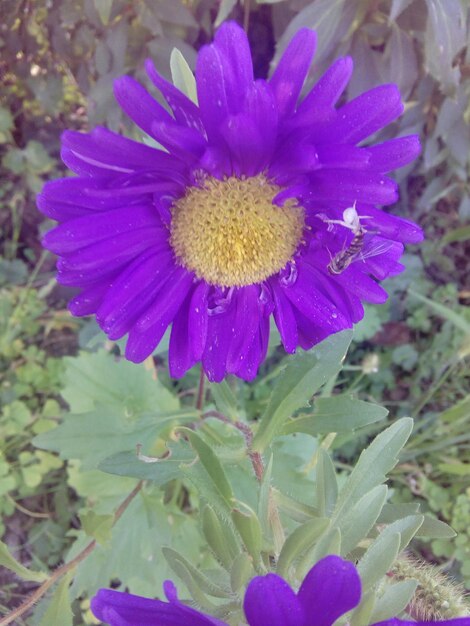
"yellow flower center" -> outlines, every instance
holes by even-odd
[[[279,187],[269,182],[263,174],[253,177],[241,179],[235,177],[219,180],[211,177],[206,179],[203,186],[190,188],[185,196],[173,205],[170,242],[178,261],[185,267],[210,284],[226,287],[251,285],[260,282],[281,270],[295,253],[301,240],[304,226],[304,210],[288,200],[282,208],[272,204],[272,199],[280,191]]]

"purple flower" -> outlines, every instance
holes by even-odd
[[[138,143],[98,126],[88,135],[67,130],[62,137],[62,159],[79,176],[47,182],[37,201],[41,211],[61,224],[45,235],[44,246],[58,255],[58,282],[82,289],[68,307],[75,316],[92,314],[112,341],[128,334],[126,358],[139,363],[153,352],[170,324],[169,364],[171,376],[180,377],[199,360],[210,380],[221,381],[228,372],[247,380],[253,379],[267,352],[271,314],[276,322],[286,352],[310,348],[331,334],[350,327],[364,316],[362,302],[383,303],[388,296],[377,281],[401,272],[402,244],[420,242],[423,233],[416,224],[383,212],[376,206],[393,204],[398,199],[397,184],[385,174],[412,161],[420,151],[417,136],[399,137],[374,146],[359,147],[363,141],[398,117],[404,111],[396,85],[382,85],[336,108],[354,66],[349,56],[335,62],[300,103],[299,96],[315,51],[315,32],[303,28],[293,38],[269,81],[254,80],[248,38],[236,23],[224,23],[212,43],[199,51],[196,69],[198,105],[158,74],[150,60],[145,64],[150,79],[167,101],[171,114],[129,76],[115,81],[115,95],[120,105],[134,122],[165,149]]]
[[[320,561],[309,571],[297,593],[292,590],[285,580],[274,573],[254,578],[249,584],[244,599],[244,612],[249,626],[332,626],[337,619],[358,605],[361,597],[361,585],[359,576],[353,564],[336,556],[327,556]],[[166,581],[164,588],[169,603],[111,590],[100,590],[91,602],[92,611],[96,617],[113,626],[227,626],[224,622],[190,608],[179,601],[173,583]],[[443,626],[470,626],[470,617],[433,622],[414,622],[404,621],[393,618],[372,626],[414,626],[434,623]]]

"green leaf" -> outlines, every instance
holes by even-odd
[[[322,385],[339,372],[345,355],[351,341],[352,335],[351,331],[342,331],[331,336],[307,352],[300,352],[296,355],[287,359],[287,364],[280,375],[270,397],[268,405],[260,420],[260,424],[253,441],[253,448],[258,451],[263,451],[283,428],[285,420],[301,407],[305,406]]]
[[[226,380],[225,380],[220,383],[211,383],[210,387],[210,391],[214,399],[215,404],[218,410],[226,416],[234,420],[239,419],[239,410],[237,406],[237,402],[232,390]]]
[[[306,27],[323,34],[318,41],[316,57],[318,65],[323,63],[328,57],[330,53],[334,52],[346,31],[344,27],[345,17],[347,21],[347,26],[352,23],[357,9],[357,4],[344,0],[316,0],[304,5],[302,9],[296,13],[285,29],[276,46],[276,54],[272,65],[275,67],[289,42],[301,27]]]
[[[104,26],[108,25],[111,12],[112,8],[113,0],[94,0],[94,4],[97,11]]]
[[[375,593],[368,591],[362,595],[360,603],[354,610],[351,616],[348,626],[364,626],[364,624],[371,624],[370,617],[372,613],[375,603]]]
[[[419,503],[415,503],[395,504],[386,503],[383,508],[377,523],[384,524],[390,524],[395,521],[418,513],[419,509]]]
[[[456,459],[451,463],[442,463],[438,464],[438,468],[441,472],[453,475],[460,476],[470,476],[470,463],[462,463]]]
[[[331,516],[336,503],[338,491],[335,468],[330,456],[323,448],[319,448],[318,453],[318,457],[316,469],[316,497],[319,514],[323,516]]]
[[[337,527],[335,528],[331,528],[323,534],[315,545],[314,549],[308,552],[299,564],[296,570],[296,575],[298,579],[302,580],[314,564],[322,558],[331,554],[339,555],[341,551],[341,530]]]
[[[48,579],[48,575],[44,572],[40,572],[29,570],[17,561],[10,553],[6,544],[0,541],[0,565],[13,572],[22,580],[41,583]]]
[[[335,516],[335,525],[341,529],[341,554],[344,556],[354,549],[361,540],[366,537],[378,518],[386,499],[388,490],[385,485],[378,485],[360,498],[350,510],[343,510],[341,515]]]
[[[389,21],[394,22],[399,15],[414,1],[412,0],[392,0],[389,16]]]
[[[122,516],[115,524],[109,544],[96,546],[92,553],[78,565],[71,592],[73,598],[85,595],[89,597],[95,593],[98,588],[109,585],[112,580],[120,580],[123,588],[127,588],[132,593],[150,597],[162,588],[163,581],[171,577],[171,571],[161,552],[163,546],[172,547],[184,553],[186,558],[192,562],[198,563],[205,547],[195,517],[182,513],[176,505],[164,500],[164,495],[161,490],[147,487],[134,498]],[[128,482],[133,480],[113,477],[95,470],[91,474],[100,480],[99,474],[106,479],[103,484],[108,484],[110,491],[114,490],[114,483],[119,483],[120,494],[108,500],[106,494],[93,496],[93,484],[88,484],[89,501],[96,502],[96,511],[102,514],[111,514],[116,508],[116,501],[120,503],[129,492],[129,488],[124,489],[120,481]],[[70,560],[90,543],[90,539],[83,531],[79,531],[75,542],[66,560]],[[185,588],[181,587],[181,593],[185,593]]]
[[[416,292],[409,290],[410,295],[422,302],[426,304],[442,317],[452,323],[466,334],[470,334],[470,322],[464,317],[460,315],[445,305],[434,301]]]
[[[408,605],[412,599],[417,587],[417,581],[413,580],[405,580],[391,585],[387,585],[383,596],[377,599],[371,618],[371,623],[376,623],[393,618],[401,613]]]
[[[224,499],[228,506],[232,506],[234,496],[233,492],[222,465],[219,459],[210,446],[195,432],[187,428],[180,428],[179,432],[184,434],[188,439],[191,445],[197,453],[200,460],[206,471],[220,495]]]
[[[459,82],[460,76],[459,66],[454,66],[455,55],[466,45],[466,26],[462,3],[458,0],[426,0],[428,11],[428,16],[424,41],[425,64],[427,70],[436,80],[440,82],[441,88],[446,94],[453,94]]]
[[[240,510],[240,506],[244,503],[239,503],[239,507],[232,510],[232,519],[248,552],[251,556],[256,567],[258,566],[262,547],[262,535],[260,523],[255,513],[247,505],[243,505],[243,510]]]
[[[142,414],[137,418],[129,418],[123,408],[103,407],[85,414],[73,415],[67,415],[59,426],[35,437],[32,442],[38,447],[58,452],[64,459],[80,459],[85,469],[90,469],[98,466],[107,459],[125,451],[130,457],[137,444],[148,441],[153,443],[162,432],[167,432],[180,425],[194,420],[195,412],[177,412],[157,415],[153,413]],[[110,463],[115,465],[115,459]]]
[[[172,569],[181,579],[187,586],[194,598],[197,598],[201,593],[206,593],[212,596],[222,598],[227,598],[231,597],[231,590],[213,582],[203,574],[187,560],[184,556],[174,549],[167,547],[163,547],[162,552],[165,558]]]
[[[450,539],[456,536],[457,533],[446,523],[433,517],[430,515],[424,515],[424,521],[417,534],[417,536],[435,539]]]
[[[145,412],[156,413],[175,411],[179,408],[179,399],[171,393],[157,380],[152,377],[152,373],[145,368],[143,364],[138,365],[122,359],[118,360],[106,350],[94,353],[82,353],[77,357],[65,358],[65,387],[61,395],[69,406],[71,413],[87,413],[98,407],[115,408],[121,408],[130,421],[135,417]]]
[[[320,535],[325,531],[329,524],[329,520],[325,518],[317,518],[309,521],[296,528],[289,536],[285,542],[279,556],[276,571],[279,575],[285,578],[288,576],[290,565],[307,550],[310,550]]]
[[[198,103],[196,83],[194,75],[180,50],[175,47],[172,51],[170,59],[170,66],[173,82],[176,87],[185,94],[196,104]]]
[[[445,422],[450,423],[454,422],[458,420],[466,420],[470,418],[470,395],[467,395],[461,400],[445,411],[440,415],[440,420]]]
[[[363,592],[367,591],[373,587],[389,570],[393,564],[399,552],[400,546],[400,532],[385,534],[381,535],[373,542],[359,562],[357,568],[361,578]]]
[[[445,233],[439,242],[442,247],[450,243],[459,242],[464,242],[470,240],[470,225],[467,225],[459,227],[450,230]]]
[[[230,574],[231,589],[236,593],[240,591],[248,582],[254,576],[254,572],[251,559],[245,552],[242,552],[234,559]]]
[[[275,488],[272,488],[272,495],[276,504],[280,510],[284,513],[291,519],[297,522],[302,523],[308,521],[313,517],[318,517],[319,511],[313,507],[298,501],[290,496]]]
[[[335,520],[339,519],[344,512],[348,512],[361,497],[376,486],[384,482],[387,474],[397,463],[399,453],[410,436],[413,426],[413,420],[409,418],[402,418],[378,435],[367,448],[362,452],[356,465],[341,489],[336,507],[333,516]]]
[[[214,25],[217,29],[222,23],[222,22],[226,20],[237,3],[237,0],[221,0],[216,18]]]
[[[11,130],[14,126],[14,120],[10,110],[4,107],[0,107],[0,133],[5,133]]]
[[[406,548],[415,535],[419,534],[418,532],[422,526],[424,521],[424,516],[420,514],[412,515],[397,520],[389,525],[381,532],[380,537],[386,538],[387,537],[398,532],[400,535],[400,541],[399,550],[400,552]]]
[[[202,511],[202,527],[204,535],[210,548],[217,559],[227,571],[231,570],[234,560],[241,551],[241,547],[230,522],[220,520],[212,507],[207,504]]]
[[[258,508],[258,518],[260,521],[263,536],[268,542],[272,541],[272,532],[269,513],[270,509],[271,487],[273,460],[273,455],[271,455],[267,464],[266,465],[259,491]]]
[[[357,429],[385,419],[389,411],[382,406],[360,400],[348,395],[340,395],[331,397],[320,397],[315,399],[314,404],[313,414],[306,416],[302,415],[286,423],[282,433],[302,432],[314,436],[331,432],[344,433],[351,432]]]
[[[73,616],[69,594],[69,589],[71,581],[73,577],[73,572],[68,572],[60,582],[55,591],[40,622],[39,626],[73,626]]]
[[[364,305],[364,316],[354,327],[354,334],[353,338],[354,342],[358,343],[372,338],[375,334],[381,330],[383,323],[383,313],[382,309],[376,306],[368,305]]]
[[[80,515],[80,519],[83,529],[87,535],[93,538],[100,544],[106,544],[110,541],[114,522],[114,514],[102,515],[97,514],[92,510]]]
[[[181,442],[168,444],[168,448],[169,454],[161,458],[154,462],[145,462],[138,457],[136,452],[121,452],[105,459],[98,465],[99,469],[110,474],[148,480],[152,480],[155,485],[163,485],[174,479],[183,477],[182,467],[192,463],[195,458],[194,452],[190,449],[188,445],[180,441]]]

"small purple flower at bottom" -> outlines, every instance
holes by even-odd
[[[244,600],[244,610],[248,626],[332,626],[337,619],[358,605],[361,597],[361,583],[357,570],[352,563],[332,555],[322,559],[309,572],[296,594],[286,581],[276,574],[256,577],[249,583]],[[187,606],[178,600],[176,589],[171,581],[166,581],[164,589],[168,602],[154,600],[116,591],[103,589],[92,599],[91,608],[95,616],[111,626],[227,626],[226,623]],[[370,626],[412,626],[430,624],[438,624],[442,626],[470,626],[470,616],[436,622],[411,622],[393,618]]]

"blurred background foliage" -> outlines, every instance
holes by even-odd
[[[460,534],[454,539],[419,540],[412,549],[470,586],[470,408],[469,381],[470,331],[468,265],[470,249],[470,48],[469,44],[470,10],[468,0],[285,0],[264,2],[227,0],[1,0],[0,51],[0,152],[2,168],[0,194],[0,532],[12,552],[27,566],[50,568],[60,563],[91,515],[107,516],[136,481],[124,477],[122,486],[95,469],[80,470],[78,448],[59,455],[33,447],[31,439],[55,428],[70,411],[83,412],[72,392],[74,371],[86,369],[92,379],[102,370],[100,360],[86,357],[100,348],[119,355],[119,347],[106,342],[93,321],[71,319],[65,308],[72,291],[54,284],[54,259],[40,248],[40,233],[50,227],[35,209],[35,196],[45,180],[65,174],[59,158],[61,132],[68,127],[86,131],[98,123],[139,138],[123,117],[112,95],[112,80],[126,72],[144,81],[143,60],[150,55],[163,75],[170,76],[169,58],[176,46],[193,68],[199,47],[211,40],[216,27],[227,18],[247,24],[257,77],[267,77],[296,29],[305,26],[318,30],[318,51],[306,85],[307,89],[336,57],[351,54],[356,68],[347,92],[348,99],[382,82],[397,82],[406,104],[405,115],[381,136],[418,133],[424,147],[419,161],[398,172],[402,200],[391,210],[419,222],[426,232],[426,241],[405,255],[406,273],[388,282],[389,302],[383,307],[368,307],[365,319],[358,326],[344,368],[330,388],[387,406],[392,418],[409,414],[416,418],[415,429],[392,476],[393,502],[420,501],[422,509],[451,525]],[[242,412],[255,417],[263,412],[283,357],[276,345],[255,384],[230,383]],[[150,367],[171,398],[180,397],[183,406],[192,404],[198,375],[192,371],[183,382],[170,381],[166,372],[164,345]],[[339,434],[331,445],[339,468],[349,468],[378,427],[373,424],[351,435]],[[0,608],[13,607],[29,592],[30,585],[1,570]],[[76,583],[85,623],[90,623],[86,597],[95,568],[92,562]],[[197,551],[196,533],[187,517],[178,522],[188,554]],[[293,449],[288,454],[302,467],[306,452]],[[34,617],[18,623],[40,624],[41,604]],[[162,496],[146,493],[159,509]],[[175,517],[182,504],[173,498],[172,505]]]

